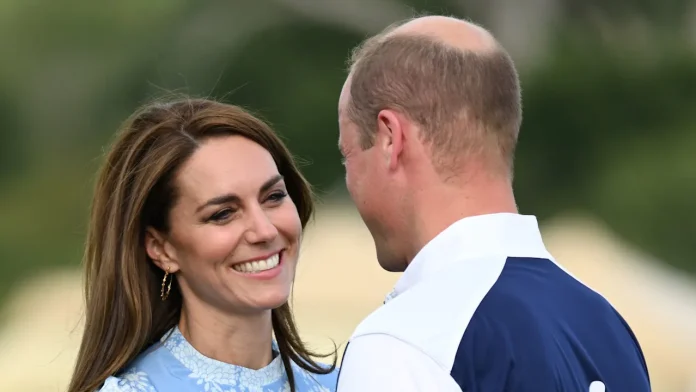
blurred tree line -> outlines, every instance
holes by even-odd
[[[171,91],[221,99],[250,108],[272,123],[298,157],[309,163],[303,169],[321,195],[342,195],[343,170],[337,149],[336,101],[345,77],[344,64],[351,48],[370,33],[312,14],[291,0],[248,2],[173,0],[127,0],[107,4],[74,0],[21,2],[17,0],[0,3],[0,49],[5,55],[0,65],[0,299],[20,279],[39,270],[79,262],[92,183],[102,152],[117,128],[136,106]],[[696,52],[689,37],[694,8],[691,1],[557,1],[558,16],[551,24],[543,56],[521,69],[525,119],[520,137],[515,186],[521,211],[546,219],[573,210],[595,213],[634,245],[679,268],[695,272],[696,196],[696,115],[690,108],[696,106]],[[444,13],[473,18],[486,26],[487,9],[478,2],[431,1],[393,1],[418,12]],[[363,25],[377,24],[368,17]]]

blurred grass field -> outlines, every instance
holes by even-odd
[[[599,223],[586,217],[568,217],[551,222],[542,227],[547,245],[558,261],[579,279],[604,294],[619,310],[629,322],[643,345],[655,392],[692,392],[696,373],[696,291],[694,282],[626,246]],[[339,358],[353,329],[363,318],[380,305],[400,274],[392,274],[381,270],[376,261],[371,237],[353,208],[340,206],[326,206],[319,210],[316,221],[310,225],[305,238],[294,291],[294,301],[297,320],[307,343],[321,351],[331,351],[334,342],[340,347]],[[0,332],[0,391],[27,392],[51,392],[64,391],[69,379],[81,332],[82,306],[80,272],[73,269],[52,271],[31,281],[12,293],[12,298],[3,312],[8,321]]]

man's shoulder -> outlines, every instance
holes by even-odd
[[[432,276],[401,293],[373,312],[360,323],[353,333],[351,340],[370,335],[382,335],[389,336],[411,346],[433,359],[442,367],[449,368],[453,362],[460,340],[484,298],[497,280],[500,272],[491,268],[490,273],[476,276],[465,271],[444,271],[436,276]],[[499,262],[501,269],[504,261]]]
[[[567,286],[561,281],[567,278],[573,287],[575,282],[551,260],[541,259],[517,260],[506,255],[488,260],[478,260],[474,263],[462,263],[420,282],[392,299],[365,318],[354,331],[351,340],[370,335],[387,335],[412,346],[431,357],[444,367],[451,367],[466,331],[494,342],[509,337],[509,329],[515,326],[534,325],[539,322],[539,305],[554,299],[548,297],[554,293],[539,285],[539,273],[553,285]],[[578,282],[577,292],[597,300],[601,297]],[[560,302],[564,298],[555,298]]]
[[[461,390],[450,375],[450,370],[438,363],[429,355],[413,345],[386,334],[370,334],[360,336],[352,340],[346,349],[337,386],[339,392],[354,391],[412,391],[435,390],[445,392],[457,392]]]

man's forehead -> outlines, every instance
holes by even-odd
[[[350,139],[350,135],[346,135],[346,132],[350,133],[348,130],[351,124],[347,116],[347,108],[350,101],[350,91],[351,75],[349,74],[341,90],[341,91],[338,103],[338,116],[339,130],[338,147],[343,151],[346,146],[346,143],[352,142],[346,138]]]
[[[349,150],[354,142],[354,130],[352,125],[348,119],[344,117],[345,118],[339,118],[338,147],[341,152],[345,154]]]
[[[349,75],[343,85],[340,94],[338,104],[338,112],[340,117],[345,111],[345,109],[350,99],[350,90],[351,76]]]

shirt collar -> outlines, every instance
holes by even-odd
[[[414,258],[396,284],[393,291],[387,296],[385,303],[407,290],[418,282],[440,274],[448,265],[469,260],[494,256],[515,257],[528,257],[552,259],[543,242],[537,220],[535,216],[510,213],[498,213],[468,217],[457,221],[444,230],[424,246]]]

